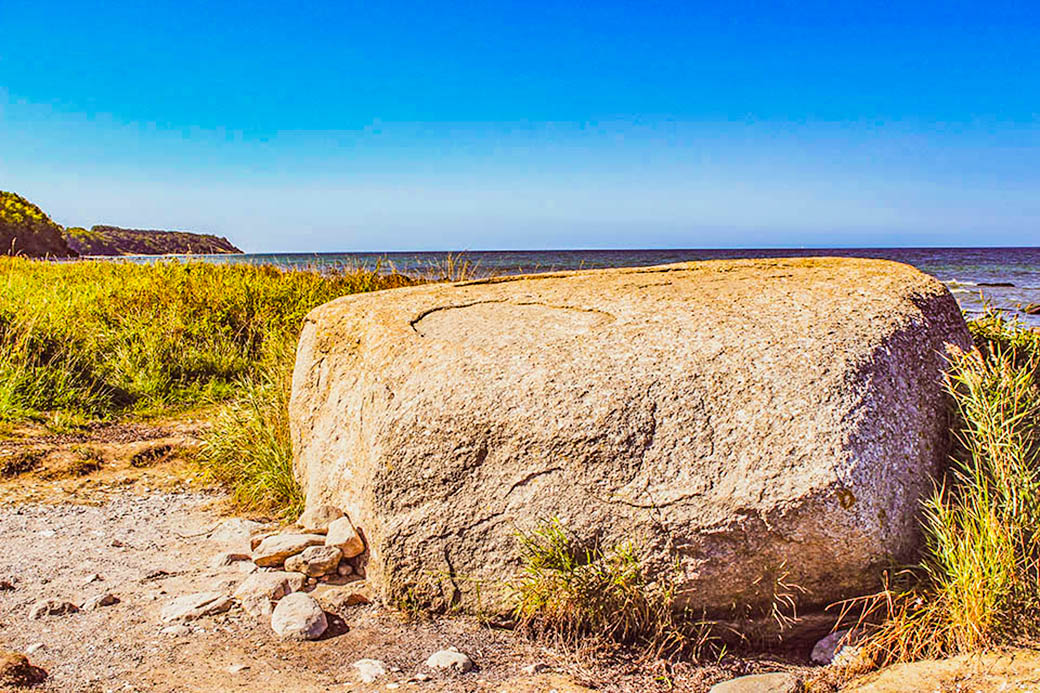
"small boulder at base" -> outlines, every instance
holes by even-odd
[[[286,559],[301,552],[308,547],[325,544],[325,537],[321,535],[289,533],[272,535],[263,539],[253,551],[252,557],[256,565],[263,567],[273,567],[282,565]]]
[[[310,577],[319,577],[336,572],[342,556],[340,549],[332,546],[311,546],[300,553],[285,560],[285,570],[304,574]]]
[[[474,664],[470,657],[454,648],[450,648],[436,652],[429,657],[426,662],[426,666],[438,670],[448,670],[460,673],[466,673],[474,668]]]
[[[797,677],[789,673],[777,672],[744,676],[716,684],[710,689],[709,693],[798,693],[800,689],[800,683]]]
[[[826,665],[833,663],[838,652],[853,643],[859,638],[859,634],[849,629],[842,629],[833,632],[818,641],[813,648],[810,659],[813,664]]]
[[[319,504],[308,509],[301,514],[297,522],[297,526],[305,533],[325,534],[330,524],[343,516],[342,511],[335,507],[327,504]]]
[[[325,542],[326,546],[335,547],[341,551],[344,558],[350,559],[362,554],[365,548],[364,542],[349,517],[343,516],[329,525],[328,531]]]
[[[281,599],[275,607],[271,617],[271,624],[274,631],[281,637],[288,640],[314,640],[320,637],[328,627],[326,616],[316,601],[304,593],[296,592]]]
[[[305,577],[297,572],[279,571],[256,572],[249,575],[234,592],[233,596],[240,601],[244,610],[251,615],[263,617],[269,617],[273,610],[272,602],[278,600],[291,593],[300,591],[304,588]]]
[[[972,347],[958,304],[941,282],[909,266],[888,261],[844,258],[782,258],[720,261],[497,278],[451,284],[432,284],[342,297],[317,308],[305,320],[297,352],[290,409],[295,471],[311,506],[331,503],[363,531],[367,554],[363,572],[379,597],[389,603],[410,595],[433,605],[506,612],[513,604],[506,584],[518,567],[517,531],[532,531],[547,517],[559,517],[578,540],[598,539],[608,548],[636,536],[649,566],[676,566],[678,603],[715,619],[768,616],[781,582],[790,586],[800,613],[876,589],[880,566],[912,560],[920,544],[919,506],[949,454],[949,409],[941,378],[949,347]]]

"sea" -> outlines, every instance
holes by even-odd
[[[419,252],[274,253],[193,257],[216,262],[271,264],[286,268],[309,268],[332,272],[343,269],[364,266],[409,274],[429,274],[444,266],[448,260],[467,262],[477,275],[506,275],[566,270],[642,266],[715,259],[827,256],[878,258],[907,263],[943,281],[967,313],[975,315],[990,307],[1004,312],[1031,326],[1040,327],[1040,314],[1030,314],[1032,306],[1040,313],[1040,247],[998,248],[874,248],[722,249],[574,250]]]

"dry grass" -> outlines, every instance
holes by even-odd
[[[876,624],[863,647],[877,665],[963,654],[1040,637],[1040,373],[1040,335],[991,312],[971,326],[979,350],[952,357],[946,385],[956,405],[958,447],[950,469],[924,507],[925,554],[919,566],[896,574],[881,593],[843,605],[857,614],[861,623]]]

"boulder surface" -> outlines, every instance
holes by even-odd
[[[523,276],[416,287],[342,297],[309,314],[298,347],[290,408],[295,470],[307,494],[307,507],[330,504],[343,510],[365,538],[368,582],[383,599],[423,596],[433,606],[453,604],[486,610],[509,608],[508,580],[518,569],[516,534],[554,517],[577,537],[610,546],[631,539],[639,543],[653,565],[676,569],[680,601],[716,617],[767,613],[777,599],[812,608],[875,588],[881,567],[911,559],[919,545],[918,504],[949,452],[948,409],[940,378],[948,347],[970,348],[970,338],[956,302],[939,281],[899,262],[842,258],[721,261]]]

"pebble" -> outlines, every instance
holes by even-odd
[[[378,678],[387,674],[387,670],[383,662],[379,660],[365,658],[357,661],[353,663],[353,667],[357,670],[361,681],[365,683],[371,683]]]
[[[348,562],[342,561],[338,567],[337,572],[339,576],[344,577],[351,575],[353,572],[353,568]]]
[[[25,654],[31,655],[45,647],[44,643],[40,642],[36,642],[28,646],[25,650]]]
[[[326,616],[316,601],[305,593],[296,592],[288,595],[279,601],[273,611],[271,618],[271,624],[274,631],[283,639],[300,640],[314,640],[320,637],[328,627]]]
[[[104,581],[101,575],[97,573],[93,573],[85,578],[83,582],[84,585],[88,585],[97,582]]]
[[[408,683],[420,683],[430,681],[432,677],[428,674],[424,673],[417,673],[408,679]]]
[[[70,602],[54,599],[44,599],[35,603],[31,610],[29,615],[31,619],[39,619],[45,616],[51,616],[71,614],[79,611],[79,608]]]
[[[250,668],[248,665],[239,664],[235,664],[228,667],[227,670],[231,675],[237,674],[241,672]]]
[[[436,652],[429,657],[426,662],[426,666],[439,670],[453,670],[462,673],[470,671],[475,666],[470,657],[454,648],[450,648]]]
[[[365,549],[364,543],[349,517],[343,516],[330,524],[324,542],[326,546],[338,548],[346,559],[353,558],[363,553]]]
[[[535,675],[546,671],[550,668],[545,664],[540,662],[524,666],[522,669],[522,673],[530,675]]]
[[[800,689],[800,683],[797,677],[788,673],[777,672],[771,673],[743,676],[716,684],[710,689],[708,693],[797,693]]]
[[[191,634],[191,629],[187,626],[181,624],[175,625],[166,627],[160,630],[160,634],[172,636],[183,636]]]

